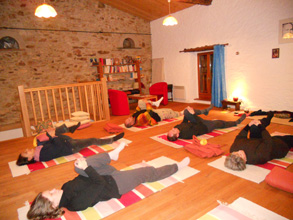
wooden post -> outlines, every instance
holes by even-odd
[[[32,136],[30,125],[30,123],[28,111],[26,101],[24,90],[24,88],[21,84],[21,86],[18,86],[18,90],[19,94],[21,108],[22,120],[23,120],[22,127],[24,137],[28,137]]]

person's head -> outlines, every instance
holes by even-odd
[[[135,118],[131,116],[129,117],[125,120],[124,126],[125,124],[125,127],[129,128],[133,126],[135,123]]]
[[[180,132],[178,128],[173,128],[169,131],[168,131],[167,135],[167,139],[170,141],[176,141],[178,139],[179,135]]]
[[[34,156],[34,149],[27,149],[23,151],[19,156],[16,162],[17,165],[20,166],[28,164],[35,163]]]
[[[239,151],[230,153],[231,154],[227,156],[224,163],[225,167],[226,167],[233,170],[241,171],[245,169],[246,169],[246,156],[244,151],[242,150]]]
[[[49,218],[49,219],[53,218],[57,218],[61,217],[64,213],[63,209],[58,207],[60,202],[61,197],[63,192],[62,190],[58,190],[54,189],[50,191],[45,191],[41,193],[39,193],[32,203],[29,210],[27,214],[27,218],[30,219],[45,219]]]

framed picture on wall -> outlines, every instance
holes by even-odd
[[[279,43],[293,43],[293,18],[287,18],[289,19],[280,20],[279,25]]]
[[[272,58],[279,58],[279,48],[275,48],[273,49],[272,50]]]

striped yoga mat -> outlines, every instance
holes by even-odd
[[[166,119],[162,121],[158,122],[158,124],[153,126],[137,126],[139,127],[134,126],[129,128],[125,127],[125,125],[124,124],[118,125],[123,128],[131,131],[136,132],[152,128],[154,128],[154,127],[163,125],[174,122],[179,122],[177,121],[183,120],[183,116],[180,116],[176,118]]]
[[[246,169],[242,171],[236,171],[229,169],[224,166],[224,163],[226,156],[224,156],[208,164],[209,165],[213,167],[242,178],[245,179],[258,183],[262,182],[265,178],[268,173],[276,166],[286,169],[287,167],[293,163],[293,148],[291,148],[291,149],[285,157],[280,159],[274,159],[264,164],[258,165],[252,165],[248,164],[246,165]],[[275,132],[271,134],[272,136],[279,135],[285,135],[287,134],[276,132]]]
[[[232,203],[228,205],[222,205],[222,204],[218,206],[201,217],[197,219],[199,220],[255,220],[266,219],[285,220],[287,219],[259,205],[241,197],[240,197]]]
[[[125,194],[119,199],[113,199],[103,202],[99,202],[93,207],[87,209],[83,211],[75,212],[71,212],[66,209],[65,215],[58,220],[91,220],[93,219],[98,220],[106,217],[141,200],[149,196],[154,193],[158,192],[170,186],[179,182],[183,182],[183,180],[194,175],[198,173],[199,171],[190,167],[185,167],[173,175],[169,177],[159,181],[141,184],[133,190]],[[133,169],[141,167],[150,166],[158,167],[170,164],[176,163],[176,161],[163,156],[148,162],[143,162],[126,168],[123,170]],[[25,205],[27,206],[18,209],[18,214],[19,220],[26,220],[26,214],[29,208],[29,205]]]
[[[172,141],[167,140],[167,136],[165,132],[164,134],[162,134],[151,137],[152,139],[169,146],[176,148],[181,148],[188,144],[192,143],[192,140],[179,139],[175,141],[171,142]],[[228,128],[220,129],[216,129],[209,133],[198,136],[196,137],[199,139],[208,139],[222,135],[238,129],[244,126],[240,124],[237,126]]]
[[[71,161],[82,157],[86,157],[103,152],[112,150],[116,148],[121,142],[125,142],[128,144],[132,142],[128,140],[123,138],[111,144],[103,145],[99,146],[93,145],[83,149],[78,153],[77,153],[70,155],[61,157],[45,162],[37,162],[35,163],[22,166],[18,166],[16,165],[16,161],[13,161],[8,163],[13,177],[16,177],[22,175],[31,173],[31,172],[50,167]]]

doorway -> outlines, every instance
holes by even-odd
[[[204,53],[198,53],[197,58],[198,56],[198,84],[199,100],[211,101],[212,88],[213,60],[213,52],[208,52]]]

